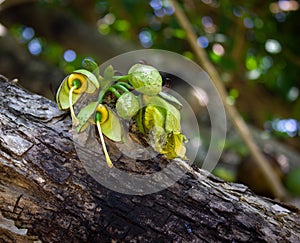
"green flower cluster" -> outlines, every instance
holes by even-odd
[[[108,166],[112,167],[113,165],[107,151],[103,135],[116,142],[125,142],[124,125],[123,120],[135,119],[138,128],[147,138],[149,143],[153,149],[161,154],[165,154],[168,159],[172,159],[176,157],[185,158],[186,150],[184,144],[186,140],[185,136],[181,133],[180,118],[180,114],[179,109],[183,107],[180,102],[174,97],[162,91],[162,78],[158,70],[152,66],[141,64],[136,64],[131,67],[126,75],[120,76],[115,75],[115,71],[112,66],[106,67],[102,77],[99,73],[98,65],[93,61],[89,59],[84,59],[84,69],[80,69],[73,72],[64,79],[59,88],[56,95],[56,99],[59,109],[64,110],[70,110],[73,124],[75,126],[78,133],[83,132],[88,126],[96,124]],[[80,110],[76,116],[73,105],[80,100],[83,94],[94,94],[99,91],[97,102],[91,102]],[[117,99],[114,109],[102,103],[105,97],[110,91]]]

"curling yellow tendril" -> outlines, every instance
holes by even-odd
[[[73,123],[75,126],[79,124],[79,121],[75,114],[73,107],[72,100],[72,95],[74,90],[78,88],[75,86],[74,86],[70,89],[69,94],[69,98],[70,110]]]
[[[108,167],[111,168],[113,167],[113,163],[112,162],[107,151],[107,150],[103,136],[101,128],[100,121],[97,121],[96,123],[98,130],[100,138],[102,145],[103,150],[106,160]]]

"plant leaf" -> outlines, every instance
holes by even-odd
[[[98,69],[98,65],[93,59],[89,58],[84,58],[82,62],[82,64],[83,68],[91,72],[93,72]]]
[[[114,80],[113,75],[114,77],[114,69],[112,65],[110,65],[104,70],[103,79],[104,77],[103,82],[102,86],[103,85],[102,89],[107,89]]]
[[[155,95],[159,93],[161,91],[162,87],[162,78],[158,70],[152,66],[141,64],[135,64],[129,69],[128,74],[128,80],[130,84],[134,87],[134,89],[141,93],[149,95]]]
[[[165,128],[164,127],[166,110],[162,108],[151,104],[146,106],[143,119],[144,121],[144,127],[147,133],[148,132],[152,129],[152,128],[157,127]]]
[[[125,93],[121,95],[121,96],[117,101],[116,106],[116,110],[119,116],[124,119],[129,119],[134,116],[136,115],[140,108],[139,102],[137,98],[133,93],[129,92],[130,93]]]
[[[180,121],[180,114],[177,109],[172,109],[170,106],[169,109],[166,110],[165,127],[165,129],[167,133],[174,132],[180,132],[181,128]]]
[[[102,125],[101,123],[101,128],[104,135],[110,139],[116,142],[118,142],[122,141],[123,132],[123,128],[119,119],[109,107],[107,107],[109,115],[108,114],[108,119]]]
[[[183,106],[182,104],[178,99],[171,95],[167,93],[161,91],[158,95],[162,98],[168,101],[169,102],[173,103],[171,104],[174,105],[177,109],[181,109]]]
[[[185,159],[187,157],[185,156],[186,150],[184,143],[186,142],[186,138],[183,134],[179,133],[171,133],[170,135],[169,133],[168,139],[166,145],[161,152],[162,153],[166,155],[168,159],[172,159],[178,157]]]
[[[161,108],[160,109],[164,115],[164,127],[167,133],[173,132],[180,132],[181,128],[180,123],[180,114],[179,110],[169,103],[160,97],[158,96],[144,96],[144,99],[147,105],[153,105],[157,108]]]
[[[88,127],[89,121],[89,120],[95,112],[96,109],[98,105],[98,102],[91,102],[86,106],[82,108],[77,116],[78,121],[79,119],[79,124],[76,128],[76,130],[78,133],[82,132]]]

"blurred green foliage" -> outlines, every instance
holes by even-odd
[[[212,62],[216,63],[222,75],[229,74],[235,76],[241,76],[244,81],[262,85],[271,93],[280,97],[289,105],[293,111],[292,115],[299,116],[299,109],[300,105],[299,92],[300,85],[299,80],[300,51],[297,43],[300,43],[299,25],[299,2],[282,0],[278,1],[230,1],[204,0],[202,1],[183,1],[183,5],[199,37],[199,45],[206,49]],[[173,14],[174,9],[168,0],[151,0],[147,1],[131,0],[118,1],[114,0],[94,0],[93,10],[97,20],[97,28],[102,35],[116,34],[121,38],[134,42],[141,48],[159,48],[177,52],[190,58],[195,59],[186,41],[186,34],[179,26]],[[68,72],[78,66],[83,57],[78,55],[74,61],[67,61],[63,58],[64,50],[55,43],[50,43],[44,39],[40,39],[41,51],[35,55],[40,55]],[[46,6],[52,5],[72,8],[72,1],[56,0],[39,1]],[[25,44],[29,44],[35,37],[27,39],[22,38],[22,34],[26,26],[16,26],[10,30]]]
[[[235,182],[236,180],[236,176],[234,172],[230,169],[228,169],[226,168],[221,166],[217,166],[212,172],[215,176],[222,178],[223,180],[231,182]]]
[[[278,117],[268,114],[265,119],[269,119],[268,129],[281,137],[292,137],[299,136],[300,101],[299,94],[300,84],[299,80],[300,72],[300,52],[298,43],[300,43],[299,24],[300,26],[299,3],[293,0],[265,1],[252,0],[246,2],[221,0],[203,0],[201,1],[185,1],[181,2],[198,36],[198,43],[200,47],[205,48],[211,61],[216,64],[225,82],[245,82],[254,85],[262,85],[270,94],[284,102],[289,110],[290,117]],[[146,1],[132,0],[94,0],[85,5],[90,8],[96,23],[96,27],[101,35],[107,35],[114,34],[123,39],[137,44],[141,48],[156,48],[168,50],[180,53],[193,60],[194,56],[186,40],[186,34],[180,27],[174,16],[174,9],[169,0],[150,0]],[[14,25],[10,30],[22,44],[27,45],[32,54],[41,56],[46,60],[62,69],[67,73],[79,67],[84,57],[75,51],[75,58],[66,58],[66,50],[61,46],[35,34],[34,30],[29,26]],[[63,8],[68,7],[68,11],[72,12],[84,20],[84,15],[74,7],[72,1],[58,0],[40,0],[39,3],[45,7],[54,6]],[[296,124],[288,123],[280,127],[272,123],[274,118],[295,118]],[[228,101],[234,104],[240,93],[237,89],[230,89]],[[83,0],[81,8],[85,8]]]
[[[299,56],[300,52],[298,44],[300,40],[299,31],[299,3],[295,1],[249,1],[245,2],[235,1],[228,1],[205,0],[201,1],[184,1],[184,6],[199,37],[203,37],[208,42],[204,45],[212,61],[219,64],[222,72],[231,71],[243,66],[244,72],[248,79],[252,79],[259,83],[263,83],[269,90],[283,97],[288,102],[294,102],[299,100]],[[185,39],[185,32],[181,30],[173,14],[174,9],[168,0],[152,0],[148,1],[130,0],[117,1],[113,0],[94,0],[94,12],[98,20],[97,24],[100,33],[105,35],[111,33],[116,33],[122,38],[135,42],[146,48],[160,48],[182,53],[189,53],[188,58],[193,58]],[[59,64],[62,59],[62,49],[42,39],[42,55]],[[50,1],[42,0],[43,5],[72,6],[72,1],[54,0]],[[238,59],[231,55],[241,42],[244,44]],[[21,36],[25,26],[17,26],[11,30],[16,35]],[[22,42],[31,41],[20,38]]]
[[[284,182],[286,187],[289,191],[290,192],[295,195],[300,196],[300,167],[299,167],[291,170],[286,176]]]
[[[265,1],[252,0],[246,2],[221,0],[204,0],[200,1],[181,1],[182,5],[188,15],[197,34],[199,46],[206,49],[211,61],[216,64],[225,81],[229,82],[238,78],[245,82],[263,86],[268,92],[284,101],[290,109],[290,117],[299,120],[300,112],[299,83],[300,69],[300,52],[298,43],[300,43],[299,20],[299,3],[293,0]],[[174,16],[174,9],[169,0],[150,0],[146,1],[132,0],[92,0],[87,4],[97,21],[94,23],[101,35],[115,34],[120,38],[136,43],[139,48],[158,48],[177,52],[193,59],[195,59],[186,40],[186,34],[179,26]],[[83,56],[77,53],[76,58],[70,60],[64,59],[65,50],[57,43],[52,43],[48,40],[35,34],[34,29],[28,30],[28,26],[15,25],[10,30],[23,44],[27,45],[32,54],[41,56],[46,60],[63,69],[67,73],[79,67]],[[84,21],[84,16],[74,6],[73,1],[59,0],[39,0],[40,5],[47,7],[52,6],[66,8]],[[299,121],[293,134],[287,129],[279,130],[273,125],[268,127],[277,134],[284,134],[291,137],[299,135]],[[233,88],[228,101],[234,103],[238,95]],[[267,119],[271,120],[278,117],[268,115]],[[83,0],[81,8],[85,8]]]

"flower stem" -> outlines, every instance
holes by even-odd
[[[113,76],[113,77],[116,81],[120,81],[118,80],[123,81],[127,80],[129,75],[125,75],[121,76]]]
[[[70,110],[73,123],[75,126],[79,124],[79,121],[75,114],[73,107],[72,100],[72,95],[74,90],[78,88],[75,86],[74,86],[70,89],[69,94],[69,98]]]
[[[112,86],[111,86],[106,90],[111,92],[118,98],[120,98],[121,94],[117,91],[117,89]]]
[[[115,84],[110,87],[112,87],[118,89],[126,93],[130,92],[129,91],[127,88],[122,85],[118,83]]]
[[[134,88],[128,83],[120,81],[120,82],[115,83],[123,86],[127,88],[129,90]]]
[[[106,90],[102,89],[101,89],[98,96],[98,103],[102,103],[104,97],[106,93]]]
[[[96,123],[98,130],[100,138],[102,145],[103,150],[106,160],[108,167],[111,168],[113,167],[113,165],[108,153],[107,150],[103,136],[100,124],[100,121],[97,121]]]

